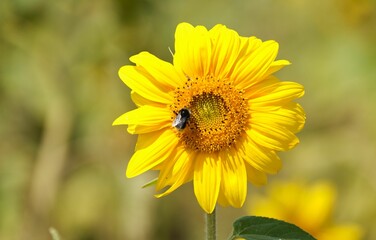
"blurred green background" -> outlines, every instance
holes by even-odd
[[[174,30],[178,23],[185,21],[210,28],[220,22],[246,36],[254,35],[264,40],[273,39],[280,43],[279,59],[287,59],[294,63],[277,74],[281,79],[297,81],[306,87],[306,95],[301,101],[307,113],[307,125],[299,135],[302,143],[294,150],[282,154],[284,166],[279,175],[269,177],[270,182],[291,178],[312,181],[320,179],[330,180],[337,188],[339,195],[334,214],[336,221],[358,223],[365,229],[364,239],[376,239],[376,182],[375,178],[376,158],[376,0],[265,0],[233,1],[133,0],[80,0],[49,1],[45,0],[1,0],[0,6],[0,239],[9,240],[17,239],[40,240],[51,239],[47,229],[54,226],[65,240],[125,239],[129,240],[202,239],[204,222],[202,212],[194,197],[191,184],[187,184],[168,197],[155,200],[153,188],[141,189],[142,184],[155,177],[151,172],[132,179],[126,179],[124,174],[128,159],[132,155],[136,137],[126,133],[125,128],[111,126],[113,119],[135,107],[130,98],[130,91],[116,75],[119,67],[130,63],[128,58],[141,51],[148,51],[167,61],[172,61],[168,47],[174,48]],[[233,220],[247,213],[252,203],[248,201],[242,209],[218,208],[219,239],[225,239],[230,232]],[[249,196],[265,189],[250,186]]]

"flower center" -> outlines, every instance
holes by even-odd
[[[190,117],[185,128],[181,130],[175,130],[185,147],[197,151],[209,153],[217,152],[230,147],[234,144],[240,135],[245,131],[249,117],[247,104],[246,100],[242,97],[242,91],[235,88],[230,83],[223,80],[216,80],[212,77],[208,77],[202,79],[198,78],[194,79],[188,79],[184,86],[175,90],[175,102],[170,106],[173,113],[171,119],[175,119],[181,109],[186,108],[190,110]]]
[[[191,101],[190,107],[192,115],[192,121],[196,124],[198,128],[203,129],[218,129],[222,127],[225,120],[226,113],[227,113],[226,106],[222,97],[218,95],[213,94],[204,92],[203,94],[199,95],[193,97]]]

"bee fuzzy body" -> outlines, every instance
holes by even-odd
[[[186,126],[190,117],[191,113],[190,110],[186,108],[182,108],[178,113],[172,124],[172,126],[178,129],[179,130],[183,130]]]

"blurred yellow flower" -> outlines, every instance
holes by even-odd
[[[164,61],[145,51],[129,58],[137,66],[123,66],[119,71],[119,76],[132,91],[131,96],[138,108],[122,115],[114,121],[114,125],[128,125],[128,133],[139,134],[136,150],[128,165],[126,173],[127,177],[133,177],[152,169],[160,171],[156,190],[168,189],[157,197],[165,196],[175,190],[183,184],[193,180],[194,192],[201,207],[209,214],[213,211],[217,202],[225,206],[242,207],[247,194],[247,180],[257,185],[266,184],[266,174],[275,174],[281,167],[281,161],[275,152],[289,150],[299,142],[295,134],[301,130],[305,122],[305,115],[300,105],[291,101],[300,97],[305,93],[302,85],[292,82],[282,82],[271,74],[290,64],[287,60],[275,60],[278,50],[278,44],[274,41],[263,42],[255,37],[240,37],[236,32],[220,24],[209,30],[202,26],[194,27],[187,23],[182,23],[177,26],[175,37],[175,52],[173,56],[173,64]]]
[[[257,215],[275,218],[294,224],[306,231],[319,240],[332,240],[336,239],[347,240],[357,240],[361,239],[362,233],[361,229],[358,225],[352,224],[337,224],[333,222],[332,215],[336,199],[336,192],[334,187],[328,182],[318,182],[312,185],[306,185],[296,182],[280,182],[269,185],[266,196],[254,196],[250,203],[251,209],[250,211],[252,215]]]

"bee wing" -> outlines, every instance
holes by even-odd
[[[173,127],[181,128],[183,123],[181,114],[178,114],[174,120],[172,124],[172,128]]]

